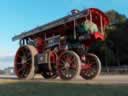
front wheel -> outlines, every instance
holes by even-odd
[[[58,73],[61,79],[64,80],[70,80],[74,78],[78,75],[80,74],[81,64],[80,58],[79,57],[75,52],[71,51],[66,51],[62,53],[59,58],[59,63],[58,61],[57,67]]]
[[[83,65],[82,63],[82,69],[80,74],[83,78],[87,80],[91,80],[95,78],[100,74],[101,70],[101,63],[99,59],[96,55],[92,54],[87,54],[86,57],[86,61],[85,61]]]

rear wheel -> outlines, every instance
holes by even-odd
[[[16,74],[19,79],[33,79],[34,78],[35,70],[35,58],[34,60],[35,57],[38,53],[35,47],[34,49],[34,46],[26,45],[28,46],[23,46],[19,48],[17,52],[15,57],[14,68]]]
[[[82,63],[82,67],[81,74],[80,74],[83,78],[87,80],[91,80],[95,78],[100,74],[101,70],[101,63],[99,59],[96,55],[92,54],[87,54],[86,57],[86,61],[84,65]]]
[[[75,52],[71,51],[67,51],[63,53],[62,53],[59,58],[59,63],[58,61],[57,67],[58,73],[61,79],[66,80],[70,80],[74,78],[78,75],[80,74],[81,64],[80,58],[79,57]]]

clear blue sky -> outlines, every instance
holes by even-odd
[[[0,51],[0,58],[3,56],[13,55],[18,47],[18,42],[12,42],[11,39],[14,35],[21,33],[21,32],[26,31],[35,27],[43,24],[56,19],[64,16],[68,14],[69,14],[70,10],[74,8],[81,9],[92,7],[95,7],[100,9],[104,11],[111,10],[109,9],[114,9],[121,13],[126,15],[127,17],[128,15],[128,0],[0,0],[0,42],[1,46]],[[4,59],[3,61],[0,61],[1,66],[5,65],[4,63]],[[10,63],[10,60],[9,61]],[[7,61],[6,62],[7,64]]]

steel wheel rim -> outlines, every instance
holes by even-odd
[[[14,67],[15,71],[15,72],[18,77],[18,78],[22,79],[27,77],[29,74],[31,70],[32,64],[31,66],[32,62],[32,56],[30,50],[26,47],[22,47],[17,51],[15,59],[15,67],[14,65],[15,69]]]
[[[92,79],[96,77],[100,72],[100,66],[98,65],[100,65],[98,60],[100,59],[96,58],[96,56],[91,54],[89,55],[87,55],[86,58],[86,63],[84,63],[89,65],[87,66],[91,66],[90,67],[86,69],[82,69],[81,72],[81,76],[85,78],[86,79]]]
[[[59,60],[59,73],[61,78],[65,80],[69,80],[72,79],[78,70],[77,67],[78,69],[78,64],[77,59],[74,55],[69,52],[67,52],[62,55],[61,56]]]

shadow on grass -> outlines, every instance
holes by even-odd
[[[19,82],[6,83],[0,84],[0,96],[128,96],[128,85],[96,85],[80,84],[66,84],[50,83],[34,82],[21,82],[17,81]]]

